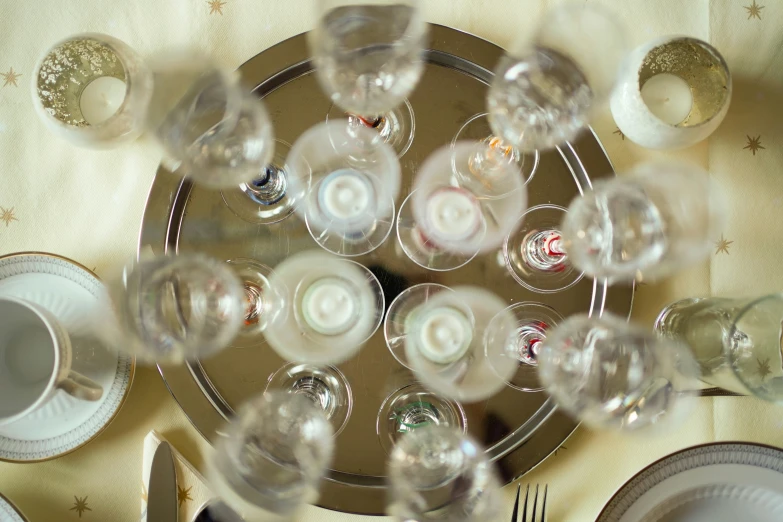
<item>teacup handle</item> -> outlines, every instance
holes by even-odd
[[[58,387],[75,398],[87,401],[97,401],[103,396],[103,388],[92,380],[74,371],[70,371],[65,379],[58,384]]]

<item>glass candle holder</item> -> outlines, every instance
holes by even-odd
[[[380,326],[385,308],[383,291],[377,278],[363,265],[318,250],[301,252],[289,257],[275,268],[269,280],[272,286],[290,289],[286,313],[280,315],[280,319],[266,326],[264,335],[268,343],[280,356],[289,361],[319,365],[337,364],[352,357]]]
[[[658,149],[673,149],[687,147],[705,139],[716,129],[726,115],[730,103],[732,88],[731,76],[726,62],[717,50],[706,42],[691,37],[675,36],[665,36],[641,45],[630,53],[623,66],[617,88],[612,95],[610,104],[613,117],[619,128],[627,138],[644,147]]]
[[[113,147],[136,139],[143,131],[153,88],[153,77],[150,70],[138,54],[122,41],[104,34],[87,33],[70,37],[56,44],[46,52],[36,65],[32,85],[32,96],[36,112],[52,132],[78,146],[100,149]]]

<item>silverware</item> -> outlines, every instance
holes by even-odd
[[[722,388],[712,387],[699,390],[699,395],[705,397],[731,396],[732,397],[742,397],[746,395],[744,395],[723,389]]]
[[[166,442],[162,442],[156,450],[153,458],[149,481],[147,511],[147,522],[178,522],[178,495],[177,480],[174,459],[170,445]]]
[[[193,522],[244,522],[243,518],[224,503],[213,499],[202,505],[198,510],[192,521]]]
[[[528,502],[530,490],[530,486],[528,483],[524,500],[521,520],[518,520],[518,516],[521,485],[518,485],[516,500],[512,512],[512,522],[546,522],[546,504],[548,489],[548,485],[545,484],[542,501],[540,514],[540,518],[537,518],[538,507],[539,485],[537,484],[534,496],[531,514],[529,520],[527,515],[528,509]]]

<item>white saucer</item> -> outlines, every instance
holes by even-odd
[[[122,406],[130,388],[135,368],[134,358],[107,350],[93,335],[97,328],[95,323],[99,308],[99,297],[103,291],[103,285],[92,272],[71,260],[51,254],[39,253],[20,253],[0,257],[0,295],[16,296],[41,305],[54,314],[70,333],[73,349],[73,369],[100,384],[104,390],[102,398],[95,402],[80,401],[60,391],[44,406],[30,415],[14,423],[0,427],[0,460],[19,462],[32,462],[53,459],[75,450],[91,441],[110,424]]]
[[[0,522],[28,522],[27,520],[9,500],[0,494]]]

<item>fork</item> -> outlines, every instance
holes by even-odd
[[[548,489],[548,485],[546,483],[543,494],[540,518],[536,519],[539,490],[539,485],[537,484],[534,496],[532,510],[530,519],[527,518],[528,505],[528,501],[530,490],[530,484],[527,485],[523,506],[522,517],[521,521],[518,518],[521,484],[518,486],[516,499],[512,513],[512,522],[542,522],[546,522],[546,502]]]

